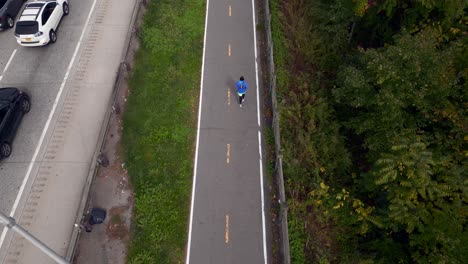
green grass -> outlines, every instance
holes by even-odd
[[[136,56],[136,62],[129,82],[131,88],[126,111],[124,115],[123,151],[134,192],[135,206],[132,235],[127,263],[182,263],[184,259],[187,231],[192,179],[193,159],[202,55],[205,11],[205,0],[166,0],[164,1],[150,1],[141,32],[141,47]]]

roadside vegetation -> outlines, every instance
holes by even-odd
[[[467,83],[468,71],[468,3],[462,0],[429,1],[425,0],[379,1],[357,0],[318,0],[314,1],[292,0],[270,0],[279,94],[285,182],[289,208],[288,214],[292,263],[465,263],[468,258],[467,203],[468,87]]]
[[[164,0],[162,1],[149,1],[140,34],[141,46],[138,52],[130,81],[130,93],[126,112],[124,116],[123,141],[124,156],[134,193],[135,210],[132,235],[127,263],[180,263],[184,261],[191,190],[193,159],[202,55],[205,9],[205,0]]]

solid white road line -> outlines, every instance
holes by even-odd
[[[47,120],[38,143],[31,161],[30,161],[28,169],[21,186],[11,211],[10,213],[10,217],[13,217],[16,211],[18,205],[30,176],[34,164],[35,164],[37,156],[41,147],[46,134],[59,102],[70,72],[80,47],[86,31],[88,25],[96,4],[96,0],[94,0],[90,10],[86,21],[73,55],[68,66],[64,77]],[[0,238],[0,249],[2,246],[8,229],[5,227]]]
[[[2,73],[2,75],[0,75],[0,81],[2,80],[4,75],[8,68],[15,55],[17,51],[17,49],[15,49],[11,55]],[[1,243],[0,246],[1,248]]]
[[[266,235],[266,221],[265,217],[266,212],[265,211],[264,193],[264,189],[263,168],[262,154],[261,137],[261,133],[262,132],[258,131],[259,149],[259,156],[260,156],[259,160],[260,176],[261,194],[262,214],[263,237],[263,247],[264,259],[264,263],[267,264],[267,254]]]
[[[195,195],[197,175],[198,156],[199,146],[200,129],[202,108],[203,84],[203,80],[205,63],[206,41],[208,20],[209,0],[206,0],[206,10],[205,25],[204,40],[201,75],[200,88],[199,108],[198,115],[198,124],[197,129],[196,148],[194,162],[194,173],[192,191],[192,195],[190,216],[189,231],[188,238],[187,253],[186,260],[186,264],[190,263],[191,240],[192,234],[193,219],[194,205]]]
[[[254,41],[254,47],[255,65],[256,83],[257,90],[256,88],[257,100],[257,118],[259,128],[260,126],[260,109],[259,94],[259,90],[258,71],[258,65],[257,61],[258,57],[257,55],[257,51],[256,30],[256,22],[255,9],[255,5],[254,0],[252,0],[253,20]]]
[[[262,213],[263,241],[263,245],[264,263],[267,264],[268,262],[267,252],[266,233],[265,213],[264,192],[264,187],[263,168],[261,138],[261,134],[260,109],[259,90],[258,71],[258,67],[257,58],[258,60],[257,52],[256,29],[255,3],[255,0],[252,0],[253,23],[254,41],[253,45],[254,45],[255,64],[256,84],[257,90],[256,88],[257,102],[257,120],[259,129],[258,134],[259,156],[260,154],[259,164],[260,172],[261,194]]]

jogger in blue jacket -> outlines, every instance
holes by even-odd
[[[242,107],[242,103],[245,99],[245,95],[248,87],[247,83],[244,81],[244,77],[242,76],[241,76],[239,81],[236,84],[237,92],[239,97],[239,101],[240,107]]]

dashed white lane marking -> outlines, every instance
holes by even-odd
[[[232,15],[231,9],[231,5],[229,5],[229,17],[233,16]]]
[[[12,53],[2,73],[0,76],[0,81],[2,80],[4,75],[12,61],[17,51],[17,49],[15,49]],[[0,242],[0,246],[1,248],[1,244]]]
[[[203,89],[203,80],[205,64],[206,45],[207,27],[208,22],[209,0],[207,0],[206,3],[205,26],[204,39],[203,51],[201,76],[200,87],[200,93],[198,115],[197,133],[196,144],[196,148],[194,162],[194,173],[192,191],[192,195],[190,217],[189,231],[188,238],[187,253],[186,260],[186,264],[190,264],[191,240],[192,235],[193,219],[194,205],[196,185],[197,175],[198,156],[199,146],[200,128],[202,107]]]
[[[228,55],[230,58],[231,54],[231,44],[228,44]]]
[[[231,95],[229,87],[227,90],[228,105],[228,107],[231,103]]]
[[[60,87],[51,110],[34,153],[32,159],[29,164],[27,172],[24,178],[15,201],[13,205],[12,209],[10,213],[10,217],[13,217],[16,211],[18,205],[30,176],[34,164],[35,164],[37,156],[41,147],[46,134],[59,102],[64,88],[67,81],[72,67],[82,42],[87,28],[91,17],[95,7],[97,0],[94,0],[85,23],[72,57],[68,66]],[[8,229],[5,227],[0,238],[0,248],[1,248],[5,238]]]

